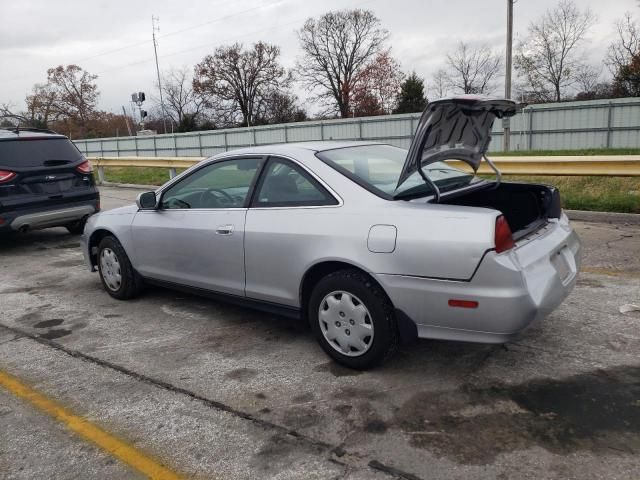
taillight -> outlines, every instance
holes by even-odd
[[[76,167],[77,171],[83,174],[88,174],[92,172],[93,168],[89,160],[87,160],[82,163]]]
[[[16,173],[10,171],[4,170],[0,170],[0,183],[6,182],[11,180],[16,177]]]
[[[500,253],[513,248],[515,244],[513,239],[511,230],[509,224],[504,216],[500,216],[496,219],[495,230],[495,247],[496,253]]]

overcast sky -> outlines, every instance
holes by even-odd
[[[458,41],[485,41],[502,49],[505,39],[506,0],[326,0],[322,1],[296,0],[230,0],[136,1],[0,0],[0,103],[11,102],[21,110],[25,96],[35,82],[45,82],[47,67],[74,63],[99,76],[100,108],[119,113],[133,91],[153,92],[155,84],[151,16],[156,15],[160,18],[159,59],[161,70],[185,66],[191,67],[217,46],[238,41],[246,43],[262,40],[281,46],[283,64],[291,68],[300,53],[296,33],[306,18],[331,10],[357,7],[373,10],[391,34],[392,53],[400,62],[404,71],[414,70],[427,80],[444,62],[446,52]],[[628,10],[640,18],[640,9],[636,0],[575,0],[581,8],[590,7],[598,19],[588,38],[588,51],[593,62],[599,65],[613,36],[613,23]],[[556,4],[558,0],[518,0],[514,7],[514,42],[526,35],[527,25]]]

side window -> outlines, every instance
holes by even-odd
[[[304,206],[322,206],[339,204],[334,197],[320,184],[301,168],[288,161],[272,158],[266,168],[256,194],[253,206],[258,207],[281,207]]]
[[[161,209],[199,209],[222,208],[236,208],[244,206],[250,189],[261,163],[262,159],[236,159],[213,163],[198,170],[171,187],[162,194]]]

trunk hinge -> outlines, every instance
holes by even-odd
[[[425,182],[426,183],[432,186],[434,190],[434,199],[435,203],[439,203],[441,194],[439,189],[435,183],[423,172],[421,164],[418,168],[418,172]]]
[[[496,183],[495,187],[497,188],[500,184],[502,175],[500,171],[490,159],[485,155],[482,156],[496,174]]]

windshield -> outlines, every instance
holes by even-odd
[[[415,198],[434,194],[433,187],[425,182],[418,172],[414,172],[401,185],[396,186],[407,155],[407,150],[387,145],[365,145],[329,150],[320,152],[316,155],[331,166],[375,193],[383,197],[406,198]],[[453,167],[444,162],[435,162],[423,167],[423,171],[438,187],[440,191],[444,192],[463,187],[481,180],[472,174]]]

